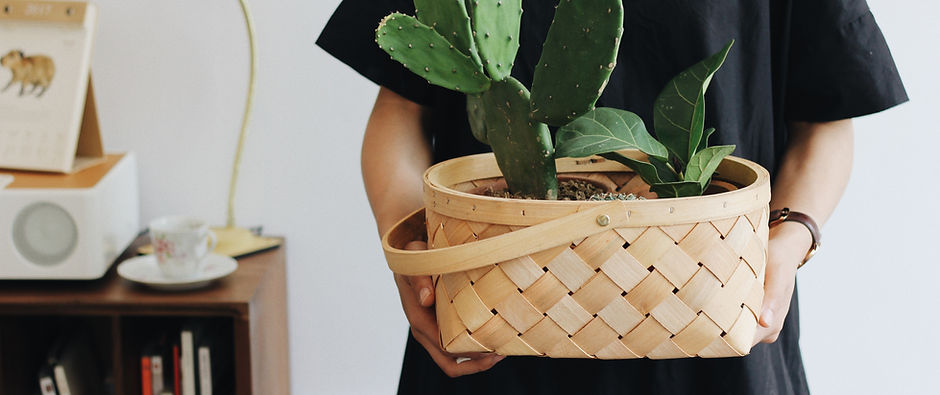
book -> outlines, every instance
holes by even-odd
[[[38,376],[40,393],[43,395],[58,395],[56,387],[53,379],[54,375],[51,366],[46,365],[41,368]]]
[[[150,361],[150,365],[149,369],[151,378],[151,392],[156,395],[161,394],[167,387],[166,382],[167,378],[172,379],[172,376],[164,373],[170,371],[166,363],[172,364],[171,359],[172,343],[171,337],[169,332],[159,332],[157,336],[152,337],[141,345],[141,357],[148,357]],[[172,339],[176,339],[175,333],[173,334]]]
[[[142,395],[152,395],[152,379],[151,362],[150,357],[144,356],[140,358],[141,364],[141,379]]]
[[[56,386],[58,390],[59,395],[72,395],[69,385],[65,369],[62,365],[55,365],[53,370]]]
[[[180,333],[181,353],[180,357],[181,379],[182,395],[196,395],[195,368],[193,334],[191,330],[184,330]]]
[[[161,355],[151,355],[150,359],[151,361],[152,390],[153,395],[159,395],[163,393],[165,385],[164,377],[163,372],[163,359]]]
[[[222,394],[235,393],[234,383],[233,342],[232,333],[230,328],[224,321],[208,319],[195,321],[192,325],[194,342],[197,352],[197,372],[200,395],[209,395],[213,393]]]
[[[103,385],[104,381],[99,372],[99,363],[98,356],[93,347],[94,342],[89,328],[80,325],[70,326],[63,325],[63,329],[47,355],[47,360],[52,372],[52,377],[57,387],[57,394],[62,395],[94,395],[104,393]]]
[[[198,367],[200,387],[200,395],[212,395],[212,373],[210,357],[210,350],[208,346],[200,346],[198,349]]]
[[[173,370],[174,386],[174,395],[181,395],[181,385],[180,368],[181,370],[180,361],[180,349],[179,345],[173,345],[173,364],[174,372]]]
[[[196,365],[195,356],[193,352],[193,332],[190,330],[184,330],[180,332],[180,374],[182,387],[183,391],[182,395],[196,395]]]

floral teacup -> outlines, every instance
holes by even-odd
[[[193,217],[174,216],[159,218],[151,222],[149,227],[151,240],[154,249],[154,253],[158,266],[167,278],[184,279],[193,277],[198,273],[201,265],[209,253],[213,251],[217,242],[217,238],[205,221]]]

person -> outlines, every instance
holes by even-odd
[[[624,0],[624,29],[616,67],[597,105],[636,111],[650,126],[653,100],[667,81],[680,71],[711,54],[733,37],[737,41],[724,65],[714,77],[707,93],[706,125],[718,128],[710,144],[737,144],[735,155],[758,162],[773,174],[771,210],[788,207],[824,224],[835,208],[846,186],[852,165],[853,129],[851,118],[883,110],[908,100],[883,36],[864,0],[800,0],[725,2]],[[395,277],[403,309],[411,325],[398,391],[404,394],[538,393],[614,393],[665,394],[805,394],[809,392],[799,346],[799,324],[795,274],[813,240],[810,231],[799,222],[788,221],[772,228],[769,242],[764,301],[751,354],[738,358],[611,361],[498,356],[491,354],[454,355],[441,350],[433,308],[434,294],[430,277]],[[422,204],[422,174],[432,163],[489,149],[471,136],[466,116],[464,95],[433,86],[390,59],[374,42],[374,31],[380,19],[394,10],[415,15],[411,0],[343,0],[318,39],[316,44],[380,86],[362,145],[362,173],[380,235]],[[555,2],[526,0],[513,76],[530,87],[534,68],[553,15]],[[421,242],[412,242],[410,248],[425,248]]]

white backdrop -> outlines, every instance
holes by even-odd
[[[287,236],[289,313],[292,386],[294,394],[394,393],[407,329],[389,273],[385,267],[358,169],[362,132],[377,88],[314,46],[313,42],[340,0],[251,1],[257,22],[261,60],[254,116],[244,162],[237,211],[240,225],[264,225],[267,233]],[[817,259],[800,272],[802,344],[811,388],[818,394],[919,394],[937,390],[933,380],[940,372],[940,340],[930,332],[940,324],[932,280],[940,277],[932,235],[940,216],[931,205],[938,191],[934,147],[940,146],[935,117],[940,107],[940,79],[935,72],[940,54],[934,42],[940,35],[940,2],[871,0],[870,4],[889,41],[912,100],[899,108],[857,121],[856,168],[843,203],[825,228],[825,244]],[[99,0],[100,20],[93,71],[105,144],[110,151],[132,150],[139,153],[143,220],[170,213],[189,213],[223,223],[229,170],[240,122],[247,75],[247,42],[236,0],[135,2]]]

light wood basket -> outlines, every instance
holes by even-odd
[[[493,154],[481,154],[445,161],[428,169],[424,176],[426,208],[402,220],[382,238],[389,266],[396,274],[434,276],[437,316],[442,346],[449,352],[494,352],[499,354],[601,359],[715,357],[743,356],[749,353],[761,305],[768,234],[769,172],[751,161],[732,157],[724,159],[711,186],[725,191],[699,197],[605,202],[526,200],[495,198],[466,193],[501,180]],[[619,191],[654,197],[646,183],[624,166],[611,160],[566,158],[557,161],[559,174],[585,178]],[[407,251],[400,249],[409,242],[427,237],[428,251]],[[625,152],[632,157],[643,158],[638,152]]]

